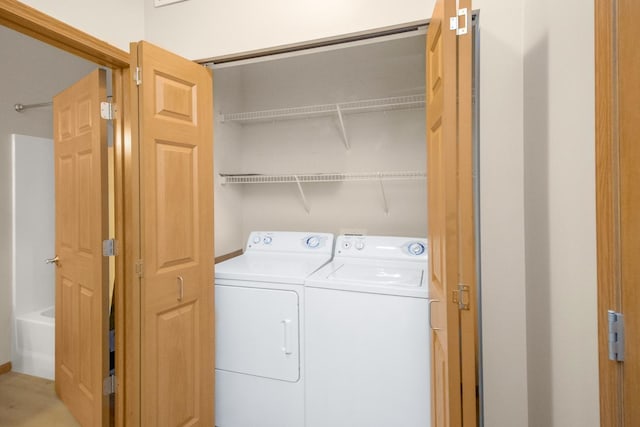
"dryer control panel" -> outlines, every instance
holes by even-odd
[[[366,259],[377,258],[391,260],[397,260],[408,261],[413,260],[426,261],[428,253],[428,239],[420,238],[385,236],[370,236],[348,235],[339,235],[336,239],[335,257],[368,258]]]
[[[312,254],[332,254],[334,238],[333,234],[327,233],[275,231],[255,231],[250,233],[246,247],[246,252],[277,252],[296,253],[303,254],[307,253]]]

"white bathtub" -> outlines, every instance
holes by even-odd
[[[54,307],[50,307],[16,317],[15,357],[12,363],[13,370],[19,372],[30,375],[54,380],[55,356],[55,324]]]

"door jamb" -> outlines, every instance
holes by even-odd
[[[131,360],[132,364],[125,364],[125,357],[129,357],[127,350],[139,348],[139,342],[134,341],[137,324],[132,286],[124,286],[125,282],[135,283],[138,279],[133,268],[134,263],[129,261],[139,249],[139,239],[135,237],[139,229],[138,223],[133,221],[137,216],[137,189],[131,185],[136,183],[135,174],[137,170],[137,151],[132,145],[129,106],[130,99],[129,90],[131,76],[129,70],[129,53],[124,51],[20,2],[13,0],[0,0],[0,24],[45,43],[95,63],[113,69],[113,101],[118,109],[114,123],[114,162],[115,194],[114,203],[116,224],[115,237],[119,244],[116,261],[115,294],[114,303],[116,332],[116,371],[120,380],[117,385],[115,419],[115,426],[134,425],[138,424],[139,394],[132,392],[137,389],[124,368],[128,365],[131,372],[136,372],[135,367],[139,360]],[[125,187],[136,191],[124,192]],[[125,393],[133,385],[131,394]]]
[[[622,425],[621,414],[619,410],[622,397],[620,393],[621,365],[608,360],[608,330],[607,309],[619,310],[618,293],[620,282],[619,263],[620,259],[619,246],[619,226],[617,186],[619,172],[617,160],[618,141],[617,136],[617,95],[615,87],[617,77],[615,74],[616,36],[615,16],[613,7],[617,0],[595,0],[595,94],[596,98],[595,113],[596,201],[597,273],[597,288],[598,302],[597,306],[599,362],[600,420],[601,425],[613,426]]]

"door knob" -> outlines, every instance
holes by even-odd
[[[54,264],[59,265],[59,257],[57,256],[53,257],[55,258],[45,259],[45,263],[48,264]]]

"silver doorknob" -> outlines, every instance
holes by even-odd
[[[59,261],[59,257],[57,256],[53,257],[55,258],[45,259],[45,263],[48,264],[54,264],[58,265]]]

